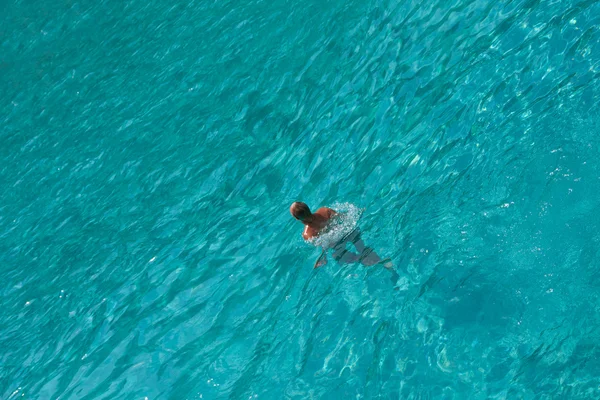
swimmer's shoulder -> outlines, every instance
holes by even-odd
[[[323,217],[328,220],[329,219],[338,213],[334,210],[330,208],[326,207],[320,207],[315,213]]]

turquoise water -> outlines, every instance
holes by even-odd
[[[63,399],[600,399],[600,215],[600,123],[598,119],[600,55],[600,4],[593,1],[268,1],[45,1],[4,1],[0,18],[0,300],[0,399]],[[316,206],[349,203],[365,210],[359,223],[366,243],[394,262],[400,277],[394,291],[387,270],[334,263],[312,271],[319,250],[301,241],[302,226],[291,218],[287,208],[295,199]]]

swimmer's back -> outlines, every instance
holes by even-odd
[[[327,226],[328,222],[331,218],[337,214],[337,212],[327,207],[322,207],[312,214],[315,221],[309,225],[306,226],[302,236],[306,240],[308,240],[317,237],[321,232]]]
[[[326,222],[327,221],[335,215],[338,214],[334,210],[327,207],[320,207],[315,213],[325,218]]]

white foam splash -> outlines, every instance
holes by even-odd
[[[350,203],[335,203],[329,207],[339,214],[330,220],[325,230],[317,237],[309,240],[306,242],[319,247],[323,247],[325,249],[333,247],[357,227],[358,222],[364,210]]]

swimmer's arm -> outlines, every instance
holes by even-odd
[[[314,268],[315,269],[327,264],[328,261],[327,258],[326,250],[323,250],[320,256],[315,263]]]

